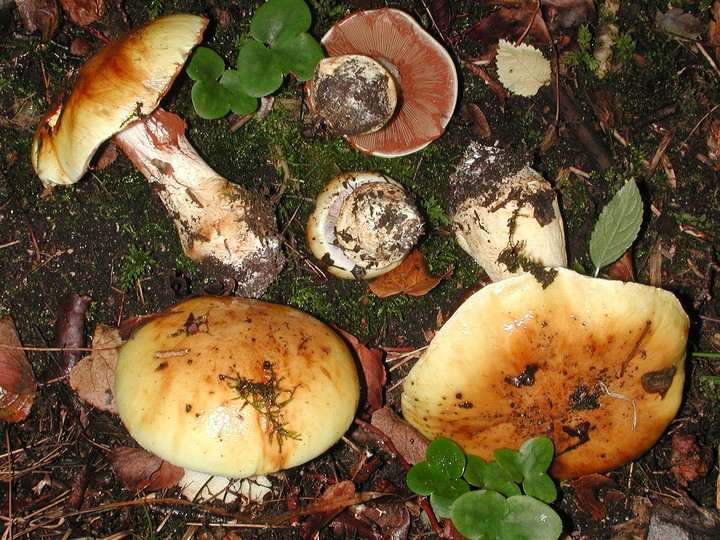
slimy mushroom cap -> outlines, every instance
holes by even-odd
[[[87,169],[91,159],[100,144],[139,118],[151,113],[172,84],[193,48],[200,42],[208,20],[204,17],[187,14],[173,14],[151,21],[106,46],[80,68],[70,93],[57,100],[40,123],[33,139],[31,151],[32,165],[45,186],[76,183]]]
[[[359,399],[359,382],[354,360],[347,346],[337,334],[315,318],[292,308],[254,300],[226,297],[201,297],[184,302],[161,314],[136,331],[120,350],[115,377],[115,393],[118,411],[129,432],[143,447],[175,465],[208,474],[240,478],[269,473],[301,464],[320,455],[338,441],[352,422]]]
[[[560,267],[546,288],[529,273],[491,284],[469,298],[445,323],[405,380],[402,401],[403,416],[428,438],[449,437],[470,453],[489,460],[497,448],[518,448],[524,441],[543,434],[555,442],[556,456],[550,472],[562,479],[611,470],[634,460],[653,446],[678,411],[682,395],[685,354],[689,321],[678,300],[670,292],[643,285],[588,277]]]

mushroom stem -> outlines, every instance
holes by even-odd
[[[137,169],[154,185],[159,186],[159,196],[173,217],[185,254],[212,273],[232,273],[238,282],[238,294],[250,297],[260,296],[282,268],[284,259],[281,249],[281,237],[278,232],[271,206],[263,197],[227,180],[212,169],[192,147],[185,135],[186,123],[177,115],[158,109],[153,114],[138,121],[115,136],[114,141],[124,152]]]
[[[481,265],[492,280],[497,281],[542,267],[565,267],[567,263],[563,223],[556,195],[551,185],[536,171],[527,165],[522,157],[509,150],[471,142],[452,179],[453,228],[459,245]]]

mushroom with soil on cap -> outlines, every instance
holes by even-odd
[[[408,14],[392,7],[354,13],[335,24],[320,40],[330,58],[318,64],[313,82],[309,86],[309,105],[336,130],[345,136],[353,146],[364,153],[387,157],[403,156],[420,150],[442,135],[455,107],[458,90],[458,76],[453,60],[445,49]],[[371,122],[372,129],[358,131],[354,129],[344,132],[346,123],[339,120],[344,106],[348,109],[344,114],[351,118],[358,118],[358,112],[380,110],[376,117],[381,120],[390,108],[394,110],[385,124]],[[375,61],[376,66],[358,68],[353,58],[348,61],[341,59],[346,55],[360,55]],[[393,95],[393,85],[398,96]]]
[[[557,478],[571,478],[612,470],[634,460],[651,448],[677,413],[681,401],[689,321],[678,300],[669,292],[648,286],[583,276],[559,267],[550,283],[541,283],[528,273],[488,285],[465,301],[436,334],[429,347],[407,375],[401,400],[403,416],[428,438],[447,437],[458,443],[467,453],[491,460],[494,449],[505,448],[517,449],[525,441],[541,434],[553,440],[556,452],[551,471]]]
[[[529,166],[523,156],[512,150],[471,142],[451,178],[450,200],[453,228],[459,244],[486,272],[494,282],[528,271],[541,271],[545,267],[566,267],[567,261],[563,221],[554,189],[539,173]]]
[[[284,259],[281,249],[281,240],[270,204],[259,195],[220,176],[203,161],[185,137],[183,120],[157,107],[179,73],[193,48],[200,42],[208,21],[203,17],[187,14],[175,14],[156,19],[110,43],[82,66],[69,93],[60,96],[38,126],[31,148],[31,160],[36,172],[46,187],[76,183],[84,175],[94,154],[101,144],[112,137],[135,165],[159,190],[161,198],[173,217],[185,253],[208,272],[225,274],[230,273],[238,280],[238,292],[246,296],[259,296],[281,269]]]
[[[342,339],[332,330],[314,317],[292,308],[251,299],[227,297],[201,297],[186,301],[153,318],[133,333],[120,349],[115,372],[115,395],[118,413],[129,432],[142,447],[173,464],[203,474],[235,478],[255,477],[300,465],[322,454],[339,440],[353,421],[359,399],[359,381],[354,358]]]
[[[332,179],[321,191],[316,198],[314,208],[307,225],[308,244],[315,257],[324,263],[331,274],[344,279],[369,279],[377,277],[397,267],[408,254],[422,233],[423,221],[415,205],[399,183],[385,175],[369,172],[343,173]]]

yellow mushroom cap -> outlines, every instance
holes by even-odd
[[[103,142],[139,118],[152,112],[175,80],[191,51],[201,40],[208,21],[205,17],[188,14],[173,14],[154,20],[110,43],[82,66],[70,92],[57,101],[46,114],[37,129],[32,143],[31,159],[34,169],[45,186],[76,183],[85,172],[94,153]]]
[[[446,437],[456,441],[467,453],[490,459],[497,448],[518,448],[525,440],[543,434],[555,442],[556,456],[551,471],[557,478],[572,478],[587,474],[611,470],[632,461],[652,447],[676,414],[681,401],[689,320],[677,299],[669,292],[644,285],[587,277],[566,269],[558,269],[553,281],[545,288],[530,273],[493,283],[473,295],[449,318],[405,380],[402,401],[403,416],[428,438]]]
[[[202,297],[186,301],[161,314],[136,331],[121,349],[116,367],[115,392],[118,411],[129,432],[143,447],[170,462],[184,468],[209,474],[239,478],[269,473],[301,464],[322,454],[341,438],[353,420],[359,399],[359,382],[353,356],[341,338],[326,325],[309,315],[289,307],[241,298]]]

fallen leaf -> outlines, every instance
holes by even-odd
[[[371,425],[375,427],[390,439],[398,453],[404,458],[407,463],[413,465],[421,461],[425,460],[426,456],[427,447],[429,443],[428,439],[407,422],[399,416],[388,407],[383,407],[372,414],[371,421]]]
[[[33,402],[36,388],[35,376],[24,352],[21,348],[21,343],[14,324],[10,316],[0,318],[0,419],[12,422],[18,422],[27,418]]]
[[[472,132],[479,137],[491,137],[492,131],[486,116],[481,107],[475,103],[470,102],[466,105],[463,110],[465,117],[469,119]]]
[[[373,280],[369,284],[370,290],[379,297],[386,297],[398,294],[405,294],[413,296],[421,296],[426,294],[436,286],[446,277],[450,275],[452,268],[442,276],[436,277],[429,274],[424,255],[418,250],[413,250],[397,268]]]
[[[635,280],[631,254],[630,251],[626,251],[619,259],[607,267],[607,274],[611,279],[626,282],[634,282]]]
[[[691,14],[685,12],[679,8],[670,8],[667,12],[663,13],[659,11],[656,12],[655,23],[659,28],[669,33],[682,37],[690,39],[697,39],[702,33],[703,29],[702,24],[698,18]]]
[[[534,96],[542,86],[547,85],[551,79],[551,64],[538,49],[526,44],[515,45],[503,39],[499,43],[496,59],[498,78],[503,85],[511,92],[526,97]]]
[[[349,343],[354,349],[360,362],[363,374],[366,397],[366,404],[371,413],[379,409],[383,406],[383,388],[387,378],[383,361],[383,351],[378,349],[370,349],[363,344],[354,336],[333,325],[333,326]]]
[[[599,494],[600,490],[606,488],[611,488],[615,489],[618,487],[616,482],[605,476],[600,474],[592,474],[578,478],[569,484],[574,488],[575,500],[575,504],[579,510],[589,515],[591,520],[598,521],[606,517],[607,513],[607,507],[601,500]]]
[[[86,26],[100,19],[106,13],[108,6],[106,0],[60,0],[63,9],[70,20],[74,23],[80,26]]]
[[[174,465],[145,450],[127,447],[121,447],[114,450],[107,456],[118,480],[123,487],[133,492],[140,492],[145,491],[150,492],[175,487],[184,475],[184,469]]]
[[[569,31],[573,30],[583,24],[587,24],[594,25],[597,19],[597,10],[594,0],[540,0],[542,17],[546,24],[549,32],[555,42],[559,42]],[[572,32],[574,38],[569,41],[569,44],[574,42],[576,32]]]
[[[118,354],[123,341],[117,328],[104,325],[97,325],[92,342],[93,351],[90,355],[82,359],[75,365],[70,374],[69,381],[70,385],[81,399],[96,408],[117,414],[114,393],[114,373]]]
[[[83,353],[78,350],[84,348],[86,343],[84,325],[85,313],[92,299],[88,296],[71,293],[66,295],[61,299],[57,310],[53,341],[52,342],[53,347],[66,349],[55,354],[43,375],[46,380],[52,380],[68,376],[75,364],[82,358]]]
[[[487,56],[494,48],[500,39],[518,40],[530,25],[528,33],[538,44],[551,44],[551,37],[545,22],[541,16],[536,16],[537,3],[533,1],[520,1],[516,5],[502,6],[488,16],[475,23],[467,32],[467,36],[477,42],[480,48],[484,50]]]
[[[303,535],[304,538],[312,538],[336,516],[345,509],[345,506],[338,505],[338,506],[327,508],[312,514],[308,518],[302,525]],[[339,500],[338,499],[352,496],[356,490],[354,483],[350,481],[342,481],[328,487],[318,500],[318,502]]]
[[[692,482],[708,475],[713,466],[713,459],[712,452],[708,449],[700,446],[695,436],[691,434],[677,434],[672,437],[671,445],[670,468],[670,474],[676,482],[682,486],[686,486]]]
[[[33,33],[38,32],[41,36],[43,41],[49,41],[55,33],[59,26],[60,20],[60,9],[57,0],[26,0],[21,2],[16,2],[19,16],[25,29],[28,33]]]

